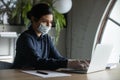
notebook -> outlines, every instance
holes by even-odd
[[[112,47],[113,48],[111,45],[101,44],[97,44],[96,48],[93,54],[92,55],[90,64],[87,70],[78,70],[65,68],[60,71],[67,72],[80,73],[92,73],[93,72],[105,70],[106,68],[107,63],[109,58],[112,51]]]

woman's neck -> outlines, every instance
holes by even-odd
[[[34,27],[33,28],[37,36],[40,37],[41,35],[41,33],[36,29],[38,28]]]
[[[39,38],[41,35],[41,33],[37,31],[35,31],[36,34]]]

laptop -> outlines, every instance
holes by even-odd
[[[109,59],[110,55],[112,51],[112,47],[113,48],[111,45],[101,44],[97,44],[96,48],[93,54],[92,53],[91,61],[87,70],[78,70],[66,68],[60,70],[64,72],[78,73],[90,73],[104,70],[106,69],[107,63]]]

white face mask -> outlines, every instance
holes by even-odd
[[[48,33],[51,28],[51,27],[43,25],[44,24],[40,24],[38,28],[38,32],[39,30],[43,35]]]

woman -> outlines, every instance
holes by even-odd
[[[46,4],[42,3],[38,4],[37,4],[34,6],[32,8],[28,13],[27,16],[28,18],[31,22],[31,24],[28,30],[24,31],[19,37],[16,44],[16,54],[13,65],[13,68],[24,69],[52,69],[50,70],[61,68],[70,67],[74,68],[83,67],[83,65],[80,65],[80,61],[76,60],[69,60],[60,55],[60,54],[54,46],[52,41],[48,34],[47,34],[51,28],[53,19],[52,9]]]

